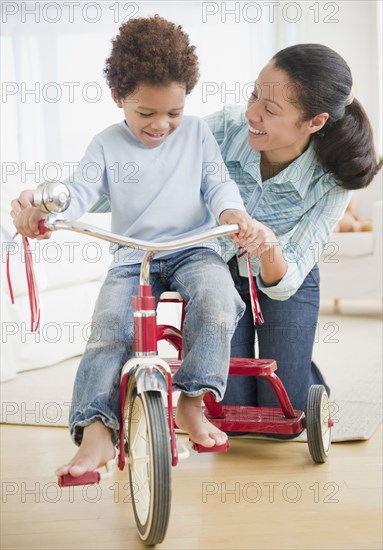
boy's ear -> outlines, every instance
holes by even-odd
[[[327,113],[320,113],[307,122],[307,130],[309,134],[312,134],[321,130],[326,123],[329,118],[329,114]]]
[[[111,94],[114,101],[119,108],[121,108],[123,107],[123,103],[121,99],[118,98],[116,94],[114,89],[112,87],[111,92]]]

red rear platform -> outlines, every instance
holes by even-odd
[[[272,385],[281,408],[257,407],[250,407],[223,405],[216,402],[211,394],[205,394],[204,401],[204,411],[207,418],[216,426],[224,432],[237,432],[283,434],[299,434],[305,429],[304,422],[305,415],[303,411],[293,409],[285,389],[282,383],[275,373],[277,366],[275,360],[265,359],[253,359],[231,358],[230,362],[229,375],[244,376],[259,376],[264,378]],[[182,361],[172,358],[167,360],[173,374],[177,371]]]

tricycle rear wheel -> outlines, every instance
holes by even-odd
[[[328,457],[331,444],[331,424],[329,400],[325,387],[322,385],[312,385],[309,390],[307,405],[306,423],[309,451],[314,462],[319,463],[324,463]]]

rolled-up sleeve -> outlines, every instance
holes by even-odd
[[[333,230],[339,220],[343,215],[350,199],[351,193],[335,185],[308,211],[304,215],[294,230],[287,235],[279,235],[278,240],[283,250],[283,254],[288,267],[284,276],[276,286],[266,286],[263,282],[259,273],[256,277],[258,288],[272,299],[279,300],[287,300],[298,290],[307,275],[318,261],[326,244],[330,241]]]

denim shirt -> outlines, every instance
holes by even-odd
[[[265,286],[260,277],[260,263],[258,257],[252,257],[252,269],[259,288],[272,299],[286,300],[296,292],[319,258],[325,246],[329,242],[333,230],[338,221],[342,217],[350,198],[350,192],[341,188],[333,174],[324,170],[316,154],[313,139],[305,152],[275,176],[262,182],[260,171],[260,152],[253,150],[248,143],[248,122],[245,116],[245,107],[235,106],[227,106],[221,111],[204,118],[208,124],[220,147],[223,158],[231,178],[236,181],[246,208],[250,215],[273,230],[282,248],[284,257],[288,266],[287,272],[276,286]],[[222,240],[221,245],[225,259],[230,259],[236,253],[231,242]],[[240,275],[246,276],[246,261],[244,257],[238,259]]]

